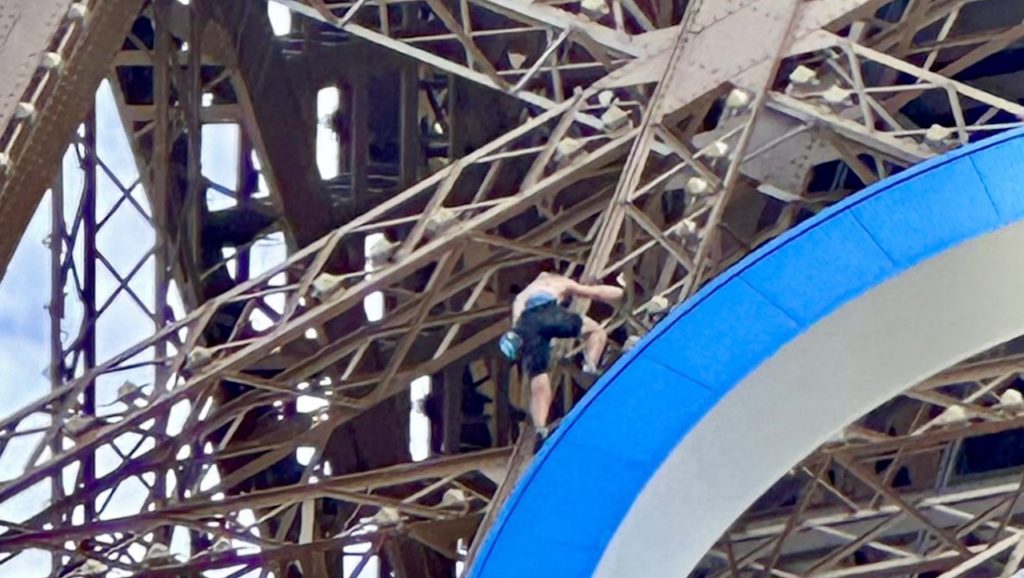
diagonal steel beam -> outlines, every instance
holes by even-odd
[[[22,1],[15,4],[3,3],[0,13],[10,10],[5,22],[22,20],[16,16],[24,10],[28,15],[22,25],[15,24],[6,36],[16,39],[0,55],[0,65],[7,63],[11,68],[22,72],[13,76],[26,82],[36,75],[36,64],[32,62],[30,74],[26,77],[24,69],[1,58],[18,58],[22,63],[31,62],[30,54],[38,54],[46,50],[55,50],[61,57],[63,65],[44,72],[40,80],[13,85],[15,90],[22,85],[30,94],[15,92],[17,100],[34,106],[34,113],[16,126],[8,126],[9,112],[16,104],[3,101],[0,110],[0,135],[7,143],[0,142],[0,150],[7,159],[6,171],[0,168],[0,258],[0,280],[4,274],[20,238],[44,193],[49,186],[73,132],[91,107],[92,101],[80,95],[94,93],[108,71],[112,61],[142,4],[142,0],[113,0],[95,1],[90,4],[85,25],[74,21],[68,26],[64,19],[70,5],[67,0],[47,0],[43,3]],[[61,38],[53,37],[59,28],[65,33]]]

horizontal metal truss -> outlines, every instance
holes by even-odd
[[[926,380],[852,424],[795,467],[737,521],[694,572],[702,576],[812,576],[841,577],[937,573],[943,577],[1008,576],[1018,571],[1023,554],[1021,516],[1024,511],[1021,460],[1015,451],[993,460],[991,454],[1015,446],[1014,437],[998,437],[1020,432],[1024,426],[1024,405],[1020,401],[1020,355],[1011,343]],[[987,474],[963,474],[979,456],[995,464]]]
[[[1024,111],[1010,89],[983,89],[957,75],[1021,38],[1020,26],[994,29],[960,26],[984,1],[764,0],[690,3],[684,15],[671,16],[671,4],[613,2],[595,19],[565,5],[489,0],[336,3],[288,0],[290,8],[317,21],[315,38],[326,47],[352,36],[389,48],[431,67],[520,99],[522,125],[462,156],[453,153],[424,179],[384,199],[267,270],[207,300],[201,297],[194,219],[154,209],[153,225],[163,232],[155,334],[109,359],[87,363],[83,373],[65,371],[52,393],[0,421],[0,457],[19,438],[33,447],[32,459],[0,486],[0,503],[27,495],[38,483],[62,490],[32,518],[2,524],[0,556],[34,548],[147,576],[172,576],[235,566],[279,570],[297,562],[307,571],[354,542],[372,542],[371,554],[411,538],[452,559],[465,559],[466,539],[482,535],[529,457],[528,435],[520,443],[352,474],[328,475],[320,462],[333,435],[402,392],[418,377],[477,363],[513,389],[519,386],[516,371],[496,362],[493,341],[508,327],[508,279],[550,264],[569,274],[623,284],[629,299],[616,311],[597,311],[613,337],[612,356],[631,346],[673,307],[756,247],[857,189],[955,146],[1020,124]],[[998,482],[955,493],[926,488],[911,496],[892,489],[893,476],[872,464],[926,451],[941,453],[967,437],[1018,426],[1019,416],[989,404],[1008,368],[957,367],[979,385],[953,396],[933,381],[904,395],[925,407],[962,405],[972,423],[920,422],[896,435],[853,427],[850,439],[828,447],[799,465],[793,477],[806,485],[795,511],[735,526],[705,563],[718,576],[754,573],[840,576],[981,567],[1015,548],[1020,534],[1006,504],[1016,507],[1019,484]],[[196,161],[202,123],[237,120],[261,162],[270,158],[237,61],[216,61],[215,83],[199,78],[211,52],[199,50],[197,28],[188,28],[189,55],[162,30],[153,48],[131,40],[113,63],[154,68],[154,105],[119,102],[151,201],[167,202],[170,143],[184,135],[191,161]],[[161,376],[121,412],[100,414],[90,402],[95,383],[141,367]],[[563,412],[593,383],[571,363],[576,350],[559,346],[554,374]],[[315,457],[288,483],[243,491],[244,483],[297,452],[310,447]],[[390,247],[368,270],[338,268],[340,256],[372,233],[385,233]],[[143,559],[128,550],[166,540],[179,527],[194,536],[191,559]],[[137,514],[104,517],[102,503],[123,484],[141,485],[148,497]],[[170,280],[180,282],[190,311],[176,320],[162,313]],[[387,306],[382,321],[353,325],[366,297],[380,291]],[[236,100],[223,106],[200,107],[197,95],[218,83],[231,86]],[[288,203],[286,168],[269,166],[275,206]],[[808,565],[792,540],[817,533],[824,541]],[[86,467],[103,451],[117,451],[119,466],[101,475]],[[300,397],[320,399],[323,408],[310,414],[289,411]],[[245,420],[259,420],[258,435],[234,439]],[[852,565],[848,559],[864,547],[880,557]],[[216,483],[202,484],[209,470],[232,463]],[[164,19],[192,11],[165,3]],[[171,412],[186,416],[179,430],[168,429]],[[918,535],[921,548],[888,537]],[[250,544],[253,551],[223,547],[227,540]],[[738,45],[734,38],[755,28],[759,34]],[[190,163],[190,182],[199,182],[199,164]],[[356,514],[333,520],[340,504]],[[224,384],[245,390],[225,399]],[[822,172],[834,176],[830,185],[817,183]]]

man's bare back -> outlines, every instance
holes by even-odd
[[[569,292],[571,287],[578,284],[574,281],[564,276],[547,272],[543,272],[520,293],[528,298],[528,296],[539,292],[543,292],[551,294],[561,301]]]
[[[542,272],[516,296],[512,306],[512,317],[513,325],[517,322],[531,297],[548,295],[557,302],[561,302],[571,296],[576,296],[604,301],[612,304],[622,298],[622,289],[606,286],[596,286],[584,285],[564,276],[547,272]]]
[[[565,276],[543,272],[517,295],[513,303],[513,323],[517,321],[526,304],[531,297],[546,295],[553,297],[555,301],[561,302],[570,295],[572,286],[577,284]]]

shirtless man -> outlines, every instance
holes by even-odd
[[[581,337],[585,342],[583,371],[596,374],[607,340],[607,335],[603,328],[591,318],[574,313],[561,304],[568,298],[575,296],[614,304],[623,298],[623,290],[618,287],[603,285],[584,285],[564,276],[546,272],[541,274],[515,297],[512,308],[512,329],[500,339],[502,353],[513,360],[521,356],[530,379],[531,396],[530,411],[534,425],[542,439],[548,436],[547,419],[552,397],[552,392],[548,370],[551,339]]]

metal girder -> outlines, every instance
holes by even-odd
[[[251,135],[267,169],[266,176],[298,246],[304,246],[330,230],[335,218],[316,167],[316,110],[311,106],[315,101],[315,94],[308,82],[303,82],[299,73],[295,73],[286,81],[266,82],[263,72],[268,66],[281,69],[283,75],[288,73],[286,56],[265,40],[270,33],[268,20],[245,2],[218,2],[211,2],[208,8],[214,22],[231,41],[226,41],[224,50],[235,71],[232,84],[238,94],[241,108],[244,112],[239,120],[245,124],[246,132]]]
[[[533,106],[551,108],[571,94],[564,83],[566,75],[576,77],[574,85],[580,85],[580,77],[598,80],[623,61],[652,54],[666,42],[671,42],[671,34],[664,31],[634,38],[624,31],[618,31],[555,7],[516,1],[461,1],[460,23],[442,2],[428,3],[433,18],[443,22],[444,27],[418,36],[401,30],[401,23],[389,23],[387,10],[374,2],[359,2],[349,5],[328,5],[320,0],[288,0],[284,3],[297,13],[341,29],[355,37],[378,44],[443,71],[482,85],[506,92]],[[474,18],[489,21],[499,20],[500,42],[490,41],[486,54],[479,46],[469,21]],[[411,13],[419,6],[415,2],[403,4],[402,9]],[[374,8],[381,8],[367,19],[358,17]],[[591,126],[602,128],[597,119],[590,119]]]
[[[82,98],[95,92],[142,2],[138,0],[93,1],[77,3],[76,11],[69,12],[69,0],[50,0],[42,3],[28,2],[4,3],[0,17],[0,32],[5,40],[0,46],[0,64],[11,84],[0,103],[0,227],[4,232],[0,237],[0,280],[22,234],[45,191],[51,184],[65,146],[69,142],[75,127],[92,107],[92,98]],[[43,59],[54,64],[47,68]]]
[[[949,474],[966,444],[1022,428],[1022,407],[1005,393],[1019,387],[1017,352],[996,350],[981,356],[985,361],[969,361],[925,381],[849,427],[794,468],[727,532],[700,566],[713,577],[753,570],[784,576],[831,576],[895,574],[941,569],[945,576],[973,576],[975,571],[991,575],[993,568],[999,568],[1021,538],[1023,506],[1020,499],[1024,486],[1020,468],[1000,470],[984,478]],[[801,511],[786,502],[803,500],[810,505]],[[774,547],[780,554],[770,561],[768,552]],[[907,538],[921,535],[920,543]]]
[[[512,459],[505,448],[360,474],[326,475],[322,468],[331,438],[421,377],[479,362],[495,369],[490,344],[507,326],[504,281],[547,261],[572,274],[622,279],[630,300],[605,323],[627,337],[612,345],[616,352],[649,329],[662,313],[750,250],[792,226],[802,212],[816,211],[852,191],[838,175],[849,170],[864,184],[982,134],[1015,125],[1021,110],[1013,95],[988,93],[955,78],[956,73],[1011,44],[1018,31],[960,32],[950,2],[917,2],[894,20],[874,17],[883,2],[856,0],[693,2],[677,27],[649,4],[613,3],[604,25],[559,7],[513,1],[346,3],[290,0],[297,12],[451,74],[518,97],[533,114],[522,125],[444,167],[304,247],[262,274],[197,304],[187,315],[0,422],[0,453],[16,438],[34,435],[38,455],[0,489],[0,502],[24,495],[36,482],[54,483],[99,452],[133,440],[118,467],[0,533],[0,553],[35,546],[65,555],[64,542],[92,536],[103,539],[72,554],[138,572],[143,562],[125,549],[153,543],[143,536],[186,527],[198,541],[191,559],[155,563],[139,575],[172,575],[233,566],[279,570],[292,561],[323,569],[324,557],[360,540],[379,552],[413,539],[451,558],[463,557],[449,541],[482,536],[529,457],[529,436],[522,436]],[[800,465],[794,475],[805,489],[784,518],[745,520],[709,556],[708,567],[721,574],[756,571],[791,577],[811,567],[821,576],[876,575],[934,569],[968,573],[1010,554],[1020,529],[1013,517],[1017,486],[987,484],[984,496],[945,500],[940,486],[905,495],[893,485],[901,466],[919,472],[940,469],[928,454],[952,455],[965,439],[1020,428],[1021,416],[993,402],[1008,383],[997,380],[1021,363],[1011,357],[950,370],[901,398],[923,416],[890,432],[865,421]],[[158,97],[151,108],[122,108],[139,141],[152,132],[160,160],[187,124],[190,155],[197,155],[197,129],[205,122],[240,118],[249,138],[268,137],[260,122],[275,122],[240,98],[231,110],[195,105],[201,58],[209,58],[211,37],[192,38],[193,54],[173,51],[165,34],[156,53]],[[91,422],[73,439],[62,434],[68,411],[81,411],[94,383],[132,367],[158,367],[164,380],[134,406]],[[75,509],[128,482],[144,484],[149,496],[139,515],[68,526]],[[331,268],[338,252],[379,231],[396,245],[389,259],[372,271]],[[937,90],[955,112],[945,131],[919,125],[905,110],[931,103]],[[566,411],[590,382],[561,358],[555,372]],[[343,318],[377,290],[388,305],[384,319],[352,328]],[[843,163],[833,186],[823,193],[808,189],[814,167],[831,161]],[[362,534],[358,517],[331,521],[325,501],[342,502],[383,529]],[[260,553],[222,552],[201,540],[219,538],[258,545]],[[154,162],[149,192],[167,194],[168,165]],[[732,39],[755,24],[766,28],[759,41],[737,46]],[[954,396],[943,387],[965,376],[985,382]],[[249,491],[251,478],[283,472],[294,477]],[[308,466],[280,469],[301,447],[314,451]],[[390,11],[430,13],[419,31]],[[239,63],[223,57],[217,82],[233,82]],[[322,408],[305,415],[292,409],[300,397],[319,399]],[[152,61],[148,47],[120,56],[135,67]],[[949,424],[940,415],[958,406],[974,421]],[[181,432],[170,432],[167,419],[174,407],[185,410]],[[466,496],[468,507],[441,504],[449,489]],[[217,483],[200,487],[208,471],[232,463]],[[33,413],[53,416],[48,426],[25,430]],[[186,235],[172,247],[174,258],[195,250]],[[921,32],[936,22],[949,23],[935,39]],[[922,536],[922,549],[898,541],[908,534]],[[789,75],[799,63],[814,73],[810,79]],[[226,383],[246,388],[239,396],[223,397]],[[165,212],[166,226],[195,226]],[[865,549],[878,559],[850,565]],[[171,108],[171,86],[186,94]],[[516,387],[516,375],[505,367],[502,379]],[[239,523],[243,512],[256,512],[257,522]],[[214,343],[205,339],[214,328],[226,337]],[[977,47],[958,57],[947,53],[966,45]],[[168,474],[177,479],[177,493],[168,493]],[[967,537],[995,545],[987,550],[967,541]],[[237,433],[252,422],[255,435]],[[786,165],[784,178],[770,169]]]
[[[308,499],[326,499],[395,509],[400,512],[430,519],[447,519],[468,514],[463,509],[470,502],[424,505],[418,502],[426,496],[413,496],[412,500],[373,494],[389,487],[398,487],[425,481],[444,481],[430,491],[430,498],[436,500],[436,494],[459,486],[454,480],[476,472],[493,474],[504,470],[511,452],[506,448],[496,448],[475,453],[439,458],[415,464],[406,464],[377,470],[324,478],[311,483],[297,484],[218,499],[207,497],[184,504],[170,505],[158,511],[111,519],[87,526],[64,526],[0,540],[0,552],[33,545],[48,544],[53,548],[60,548],[64,542],[117,532],[147,533],[162,525],[173,525],[184,520],[200,521],[246,509],[265,511],[272,508],[284,509]],[[478,509],[487,501],[482,499],[474,508]]]
[[[4,3],[0,10],[0,35],[6,40],[0,47],[0,69],[4,70],[8,90],[0,98],[0,132],[5,132],[15,115],[17,108],[39,68],[43,66],[42,55],[53,43],[68,15],[71,0],[49,0],[45,2],[16,1]],[[59,45],[64,38],[56,38]]]

